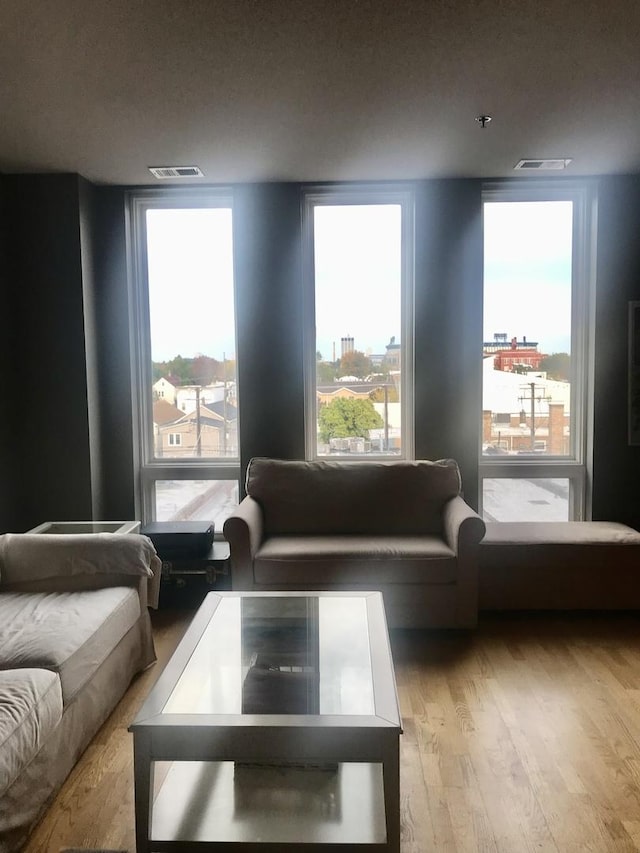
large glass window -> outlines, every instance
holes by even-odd
[[[486,521],[565,520],[585,518],[586,503],[587,374],[590,333],[588,319],[589,271],[587,235],[588,196],[583,188],[542,188],[522,187],[487,191],[484,202],[484,315],[482,439],[480,469],[482,486],[481,503]]]
[[[171,194],[150,191],[132,196],[135,256],[135,336],[138,362],[137,381],[141,503],[144,520],[206,519],[216,522],[216,531],[221,531],[224,518],[238,502],[239,461],[233,266],[232,210],[230,197],[221,195]]]
[[[411,265],[411,194],[386,190],[353,192],[346,190],[306,194],[307,270],[307,456],[357,459],[375,456],[412,458],[413,453],[412,408]]]

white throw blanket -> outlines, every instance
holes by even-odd
[[[0,582],[7,584],[63,576],[105,573],[135,575],[152,577],[161,571],[161,562],[149,537],[138,534],[97,533],[87,534],[23,534],[7,533],[0,536]]]

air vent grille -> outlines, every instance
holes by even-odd
[[[157,166],[153,167],[148,167],[150,172],[157,178],[161,180],[174,178],[195,177],[204,177],[204,174],[198,166]]]
[[[561,159],[523,159],[518,162],[514,168],[517,170],[538,171],[543,170],[563,170],[573,161],[569,158]]]

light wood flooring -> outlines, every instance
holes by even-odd
[[[483,614],[476,632],[394,632],[392,642],[404,730],[401,740],[402,853],[426,853],[430,851],[509,853],[549,851],[572,853],[640,850],[640,615]],[[192,612],[162,610],[153,616],[159,663],[137,679],[82,758],[24,849],[28,853],[55,853],[64,846],[134,849],[132,743],[127,728],[190,620]]]

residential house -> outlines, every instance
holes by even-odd
[[[153,397],[154,400],[164,400],[171,404],[176,403],[176,397],[177,387],[164,377],[162,377],[154,383],[152,387]]]

